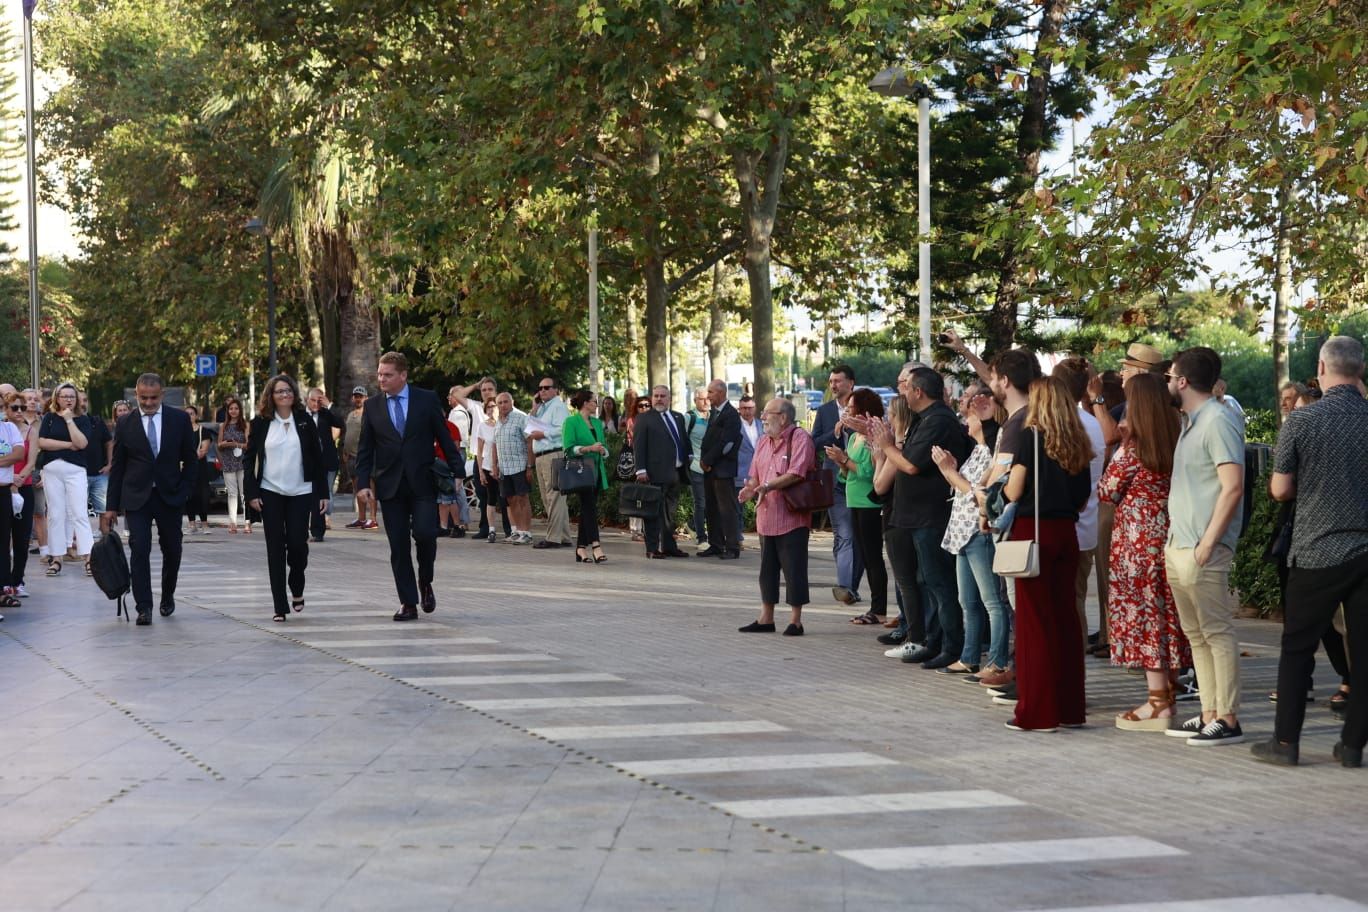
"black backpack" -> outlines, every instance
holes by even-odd
[[[122,615],[126,621],[131,619],[124,599],[131,589],[130,569],[121,538],[117,532],[111,530],[103,535],[92,548],[90,555],[91,576],[100,589],[109,599],[118,601],[116,617]]]

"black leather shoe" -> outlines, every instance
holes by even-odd
[[[698,553],[698,557],[718,557],[724,554],[722,550],[710,546],[710,547]]]
[[[657,551],[647,551],[647,557],[651,559],[664,559],[671,555],[665,552]]]
[[[425,583],[420,586],[421,607],[424,613],[432,613],[436,607],[436,600],[434,591],[431,583]]]
[[[876,637],[877,641],[882,644],[892,646],[901,645],[906,639],[905,634],[901,634],[894,632],[882,633]]]
[[[464,528],[458,527],[453,527],[449,532],[449,537],[458,539],[466,537],[467,532]]]
[[[774,623],[763,624],[757,621],[738,628],[738,632],[772,633],[777,629]]]
[[[691,555],[681,550],[676,549],[674,550],[669,550],[660,552],[664,557],[679,558],[687,558]]]
[[[150,607],[138,607],[137,611],[136,626],[150,626],[152,623]]]
[[[163,617],[170,617],[175,611],[175,606],[174,601],[169,601],[160,605],[159,610]]]
[[[718,555],[721,560],[734,560],[739,558],[739,552],[727,551]]]
[[[416,606],[410,604],[403,605],[393,616],[393,620],[397,622],[416,620],[418,617]]]
[[[802,625],[790,623],[783,632],[783,636],[804,636],[804,631]]]
[[[556,549],[562,547],[560,543],[547,540],[543,540],[533,545],[534,549],[542,550],[547,549]]]
[[[1334,745],[1332,753],[1334,759],[1339,760],[1344,768],[1358,768],[1362,766],[1363,748],[1356,749],[1345,746],[1341,740]]]
[[[922,662],[922,668],[930,670],[935,670],[948,667],[956,662],[959,658],[946,653],[942,653]]]
[[[1274,736],[1265,741],[1256,743],[1251,746],[1251,753],[1256,760],[1277,765],[1292,766],[1298,765],[1299,759],[1299,745],[1295,742],[1284,744]]]
[[[932,660],[940,654],[924,646],[912,653],[901,658],[902,663],[915,664],[919,664]]]

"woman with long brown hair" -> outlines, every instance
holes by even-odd
[[[248,442],[248,425],[240,399],[231,395],[224,399],[223,406],[225,416],[219,430],[217,449],[227,492],[227,508],[229,519],[229,533],[237,534],[238,511],[242,501],[244,455]],[[250,535],[250,524],[244,516],[244,531]]]
[[[1174,455],[1181,425],[1163,377],[1153,373],[1133,375],[1126,385],[1128,407],[1122,442],[1098,485],[1099,499],[1116,504],[1115,521],[1111,539],[1108,632],[1112,665],[1145,671],[1149,696],[1145,704],[1117,716],[1116,728],[1134,731],[1164,731],[1170,727],[1175,714],[1171,678],[1192,662],[1190,648],[1181,626],[1166,575],[1164,552],[1169,523],[1167,506]]]
[[[1079,556],[1075,525],[1090,496],[1092,446],[1078,414],[1078,408],[1065,383],[1057,377],[1043,377],[1030,383],[1024,434],[1004,491],[1008,500],[1019,504],[1008,540],[1031,540],[1038,525],[1039,575],[1016,578],[1016,676],[1018,695],[1014,719],[1006,724],[1010,730],[1052,732],[1060,725],[1075,727],[1085,723],[1083,634],[1075,606],[1075,580]]]

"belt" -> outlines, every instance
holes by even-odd
[[[554,455],[562,453],[563,451],[559,449],[548,449],[550,450],[534,451],[534,455],[538,458],[547,455]]]

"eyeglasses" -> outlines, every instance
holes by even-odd
[[[293,391],[287,388],[278,388],[272,394],[276,396],[284,396],[293,397],[294,395]]]
[[[552,386],[543,385],[538,387],[538,391],[543,391],[554,390],[556,387]]]

